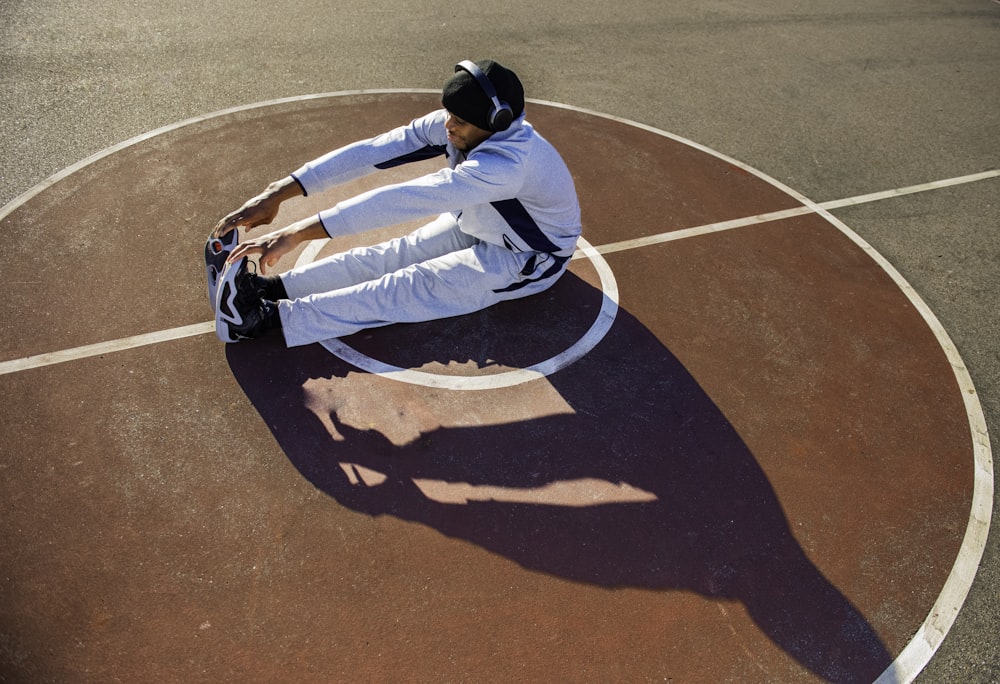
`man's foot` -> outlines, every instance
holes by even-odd
[[[216,309],[218,285],[227,260],[232,251],[239,242],[239,232],[235,229],[223,237],[210,237],[207,241],[205,247],[205,260],[207,275],[209,301],[214,313]]]
[[[216,332],[220,340],[229,343],[251,338],[258,337],[270,328],[281,327],[276,304],[262,298],[257,276],[248,271],[248,260],[245,256],[239,263],[226,265],[219,279],[216,306]]]

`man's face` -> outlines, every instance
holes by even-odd
[[[463,120],[449,111],[445,125],[448,139],[457,150],[468,152],[492,135],[491,131],[485,130]]]

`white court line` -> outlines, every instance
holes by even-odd
[[[714,233],[815,213],[820,210],[829,210],[847,207],[999,177],[1000,169],[917,185],[820,203],[810,206],[803,206],[679,230],[646,237],[606,244],[595,248],[601,255]],[[7,374],[169,341],[214,332],[214,322],[207,322],[90,345],[26,357],[0,363],[0,375]],[[578,251],[573,258],[581,258],[586,255]]]
[[[612,253],[779,220],[846,207],[1000,177],[1000,170],[991,170],[984,172],[874,193],[793,208],[741,218],[598,246],[594,248],[600,255]],[[0,376],[18,372],[159,343],[214,332],[214,322],[191,325],[53,352],[0,362]],[[587,256],[579,251],[572,258],[582,258]]]
[[[215,331],[214,321],[169,329],[157,332],[137,335],[110,341],[92,344],[69,349],[25,357],[0,363],[0,375],[87,358],[199,335]]]
[[[601,255],[668,242],[695,236],[718,232],[825,211],[833,210],[923,192],[1000,177],[1000,170],[992,170],[984,172],[874,193],[787,209],[685,229],[603,245],[595,248]],[[573,258],[578,258],[583,255],[576,253]]]

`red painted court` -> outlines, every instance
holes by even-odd
[[[342,340],[361,357],[397,369],[377,376],[318,346],[287,350],[277,337],[225,347],[212,335],[200,253],[214,221],[277,178],[329,149],[392,127],[437,106],[434,93],[398,92],[306,98],[209,116],[132,142],[70,172],[2,218],[9,295],[2,347],[3,451],[14,454],[2,470],[3,618],[25,651],[47,648],[47,662],[8,660],[15,680],[368,681],[862,681],[914,675],[924,631],[933,631],[935,605],[953,608],[953,573],[976,499],[975,403],[948,346],[903,287],[850,231],[800,197],[739,164],[645,127],[555,105],[529,102],[528,118],[563,154],[577,182],[591,254],[577,259],[549,293],[459,319],[385,328]],[[412,165],[367,178],[335,193],[287,204],[278,221],[291,221],[368,187],[421,172]],[[587,340],[581,358],[547,375],[544,363]],[[352,244],[336,239],[322,253]]]

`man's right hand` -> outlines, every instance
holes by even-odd
[[[312,216],[261,236],[247,239],[239,244],[228,257],[227,262],[231,264],[236,263],[245,256],[258,255],[261,273],[266,273],[277,264],[279,259],[303,242],[328,237],[325,230],[317,216]]]
[[[211,237],[222,237],[238,227],[252,228],[271,223],[276,216],[281,203],[287,199],[305,194],[302,187],[291,175],[281,180],[271,183],[264,192],[250,199],[241,207],[220,220],[211,233]]]

